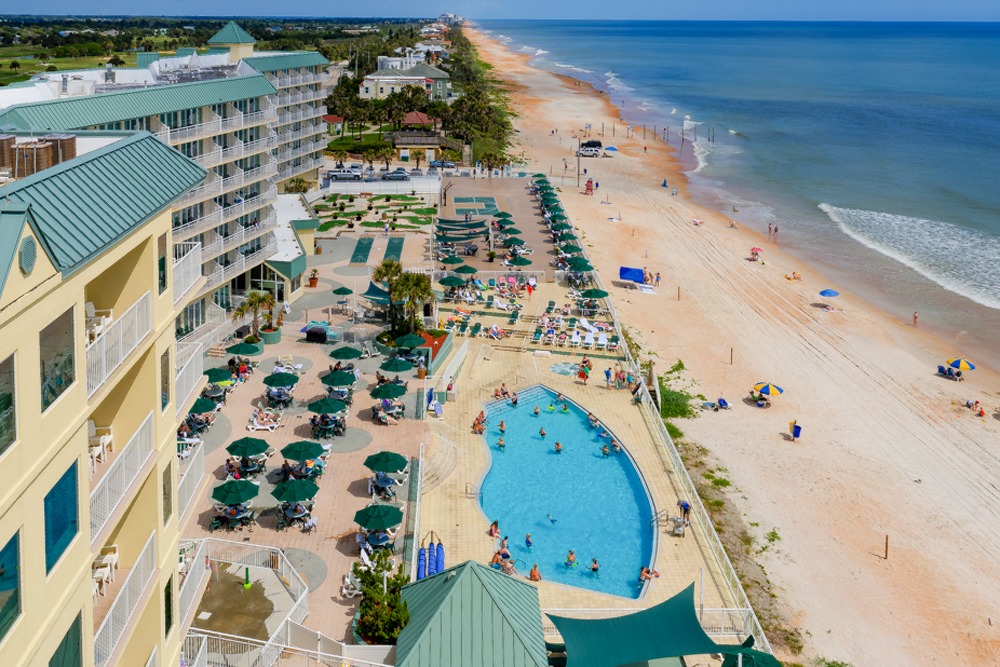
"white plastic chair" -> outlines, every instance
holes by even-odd
[[[608,344],[608,338],[607,334],[602,332],[598,335],[596,346],[599,349],[606,349]]]
[[[569,342],[571,347],[580,347],[581,341],[580,332],[575,330]]]
[[[595,341],[595,337],[594,332],[588,331],[584,339],[583,347],[589,349],[594,347]]]

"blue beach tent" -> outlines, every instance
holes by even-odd
[[[619,276],[620,280],[633,282],[643,284],[645,280],[644,271],[640,268],[623,267],[625,266],[619,268]]]

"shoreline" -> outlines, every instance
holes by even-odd
[[[688,177],[673,145],[629,139],[617,135],[617,158],[581,161],[601,184],[595,197],[577,197],[571,169],[553,175],[568,213],[582,232],[596,266],[614,284],[615,265],[644,266],[664,271],[666,284],[655,297],[615,289],[611,296],[645,352],[662,372],[678,357],[688,366],[681,378],[697,393],[728,396],[741,417],[710,414],[681,424],[692,441],[704,446],[726,465],[747,522],[780,531],[783,542],[759,559],[771,575],[787,615],[806,631],[809,653],[866,664],[884,661],[887,652],[919,662],[933,658],[952,664],[987,660],[1000,648],[998,633],[980,621],[998,592],[1000,517],[981,517],[981,507],[990,506],[990,471],[1000,467],[996,451],[979,443],[999,441],[1000,417],[975,418],[959,406],[963,398],[978,397],[991,407],[998,402],[996,374],[983,368],[961,384],[933,378],[933,370],[951,351],[951,344],[923,326],[917,330],[854,294],[840,297],[832,314],[815,307],[824,271],[788,253],[750,228],[729,229],[727,216],[689,200]],[[586,123],[615,122],[621,111],[587,82],[532,67],[530,54],[513,53],[493,39],[470,29],[469,36],[500,78],[511,82],[518,142],[538,171],[548,171],[572,153],[573,133]],[[787,393],[766,411],[739,402],[740,392],[759,379],[783,384]],[[807,441],[793,445],[780,436],[793,418],[806,425]],[[886,535],[892,535],[894,558],[886,563],[872,557]],[[744,261],[750,245],[763,246],[765,263]],[[931,533],[927,520],[948,506],[948,520]],[[657,186],[663,175],[680,190],[676,198]],[[986,573],[987,585],[965,581],[964,572]],[[909,646],[917,633],[931,639],[930,648]],[[959,638],[948,633],[948,628],[960,624],[970,629]],[[794,271],[805,275],[803,282],[783,280]],[[606,209],[598,201],[615,201]]]

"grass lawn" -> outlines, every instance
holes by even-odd
[[[363,134],[360,139],[351,136],[338,138],[333,140],[328,143],[327,150],[331,152],[341,150],[351,153],[358,153],[370,148],[376,148],[382,146],[392,146],[387,141],[379,139],[377,134]]]
[[[102,68],[112,56],[104,56],[73,58],[52,58],[42,61],[28,57],[44,50],[38,47],[15,45],[16,46],[0,47],[0,86],[26,80],[38,73],[45,72],[50,65],[55,66],[57,70],[73,70]],[[125,61],[127,67],[135,67],[136,59],[134,53],[124,54],[116,54]],[[16,70],[10,69],[10,63],[16,60],[21,67]]]
[[[433,207],[427,208],[419,208],[409,209],[409,212],[419,215],[424,216],[432,216],[437,214],[437,209]]]
[[[391,202],[392,201],[409,202],[422,201],[421,198],[408,195],[377,195],[368,199],[369,202],[381,201],[385,201],[387,196]]]

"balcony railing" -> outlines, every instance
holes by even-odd
[[[100,536],[102,531],[115,514],[117,509],[131,500],[125,496],[154,451],[153,414],[149,414],[132,436],[119,455],[115,458],[90,494],[90,526],[92,543]]]
[[[206,474],[204,462],[205,453],[203,442],[188,450],[188,456],[181,461],[178,488],[178,511],[181,525],[185,521],[189,512],[200,505],[202,499],[195,497]]]
[[[235,330],[238,324],[230,324],[230,318],[225,310],[213,302],[209,302],[206,307],[204,320],[178,339],[178,342],[202,344],[206,349],[223,337],[222,332],[226,330]]]
[[[181,628],[188,627],[197,608],[197,602],[199,594],[212,571],[205,566],[205,558],[207,550],[206,540],[196,542],[197,546],[192,553],[188,552],[190,556],[185,555],[185,573],[179,588],[178,603],[178,623]],[[196,665],[200,663],[196,660],[187,664]]]
[[[311,142],[301,145],[296,148],[279,151],[275,156],[279,163],[288,161],[300,157],[307,156],[326,149],[327,145],[325,142]]]
[[[92,396],[107,380],[116,369],[120,367],[131,352],[136,349],[146,336],[150,333],[152,325],[151,294],[147,291],[118,318],[113,321],[102,334],[86,347],[87,373],[87,396]]]
[[[205,122],[178,128],[172,128],[165,126],[158,132],[158,136],[162,133],[170,144],[175,144],[189,142],[197,139],[211,137],[222,133],[222,119],[216,116]]]
[[[292,111],[286,111],[282,110],[279,114],[278,119],[278,124],[285,124],[300,121],[304,118],[304,112],[300,110]]]
[[[222,188],[223,192],[231,191],[262,180],[266,178],[273,177],[276,173],[276,166],[273,161],[270,161],[260,166],[242,172],[226,178],[222,182]]]
[[[266,215],[258,224],[243,227],[228,236],[223,237],[213,232],[211,242],[202,250],[202,257],[207,260],[229,251],[266,233],[273,230],[276,224],[276,217],[273,212]]]
[[[156,572],[156,530],[150,534],[145,545],[137,557],[110,609],[96,632],[94,637],[95,667],[103,667],[110,662],[127,628],[140,611],[139,606]]]
[[[278,180],[283,181],[305,172],[324,167],[325,163],[325,159],[320,158],[313,160],[305,161],[297,165],[285,168],[280,171],[278,175]]]
[[[178,304],[186,294],[201,277],[202,251],[200,243],[196,242],[174,244],[173,284],[174,304]]]
[[[201,344],[177,343],[177,356],[175,382],[176,408],[176,416],[180,420],[187,412],[203,382],[203,356],[201,352],[202,348]]]
[[[251,268],[260,264],[274,254],[275,250],[275,243],[269,242],[258,250],[250,254],[240,257],[239,259],[224,267],[220,267],[207,277],[206,289],[212,289],[240,275]]]
[[[277,144],[281,145],[289,143],[293,141],[309,138],[325,133],[326,127],[325,123],[301,127],[300,129],[277,134]]]
[[[222,222],[228,222],[254,211],[274,202],[277,195],[276,189],[272,187],[258,195],[250,198],[242,202],[222,209]]]
[[[173,228],[172,230],[175,241],[191,237],[223,224],[223,215],[222,208],[212,202],[209,202],[204,205],[207,210],[204,215],[200,217]]]
[[[213,172],[210,172],[203,183],[197,187],[193,188],[177,199],[174,205],[177,209],[189,206],[197,202],[222,194],[223,190],[223,179]]]

